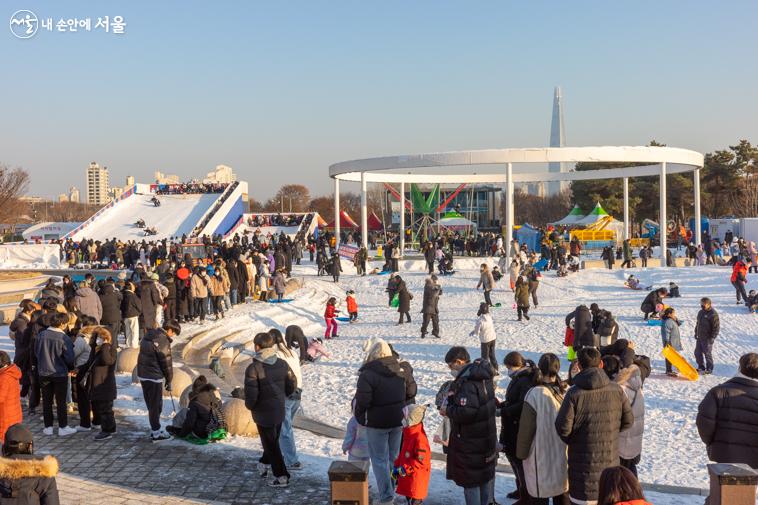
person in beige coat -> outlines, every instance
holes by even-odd
[[[193,275],[190,281],[190,292],[191,296],[194,301],[194,308],[193,313],[195,317],[199,317],[202,323],[205,319],[208,294],[209,281],[205,269],[201,267],[196,267]]]
[[[527,491],[532,500],[527,503],[548,505],[550,498],[553,504],[569,505],[568,482],[567,446],[559,437],[555,427],[555,420],[564,397],[565,387],[559,376],[560,360],[555,354],[547,353],[540,358],[538,365],[540,372],[535,378],[537,384],[527,392],[521,415],[517,440],[516,455],[522,462]]]
[[[210,295],[212,299],[212,305],[217,321],[219,317],[224,318],[223,301],[225,291],[225,285],[221,270],[216,270],[214,274],[210,279],[209,288]]]

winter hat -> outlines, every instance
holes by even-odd
[[[27,427],[20,423],[17,423],[8,428],[5,435],[5,444],[8,445],[29,444],[33,443],[33,439],[31,431]]]
[[[364,363],[367,363],[379,359],[392,356],[392,351],[389,345],[382,339],[376,339],[373,344],[369,349],[366,356]]]
[[[408,427],[414,426],[419,424],[423,422],[427,406],[425,405],[411,404],[403,408],[403,426]]]
[[[482,302],[477,313],[477,316],[480,316],[484,314],[488,314],[489,312],[489,306],[486,302]]]

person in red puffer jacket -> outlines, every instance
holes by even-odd
[[[394,462],[392,476],[397,482],[396,494],[406,497],[408,505],[420,505],[427,496],[431,469],[431,452],[429,442],[423,426],[423,419],[427,406],[411,404],[404,408],[402,443],[398,457]]]
[[[626,468],[619,466],[607,468],[602,472],[599,481],[598,505],[652,505],[645,498],[639,482],[632,472]]]
[[[326,326],[324,337],[327,339],[336,338],[338,337],[338,326],[336,318],[336,314],[340,311],[336,309],[336,304],[337,302],[335,297],[330,297],[327,302],[324,315]]]
[[[0,443],[4,441],[6,432],[10,426],[22,422],[22,411],[20,397],[20,380],[22,375],[21,371],[11,360],[8,354],[4,351],[0,351]]]
[[[747,280],[748,266],[744,260],[738,260],[734,265],[730,280],[736,291],[737,304],[740,304],[743,299],[746,303],[748,299],[745,287]],[[748,258],[747,263],[751,262]]]

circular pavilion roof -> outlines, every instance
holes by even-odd
[[[571,147],[515,148],[457,151],[380,157],[346,161],[329,166],[329,176],[338,180],[360,182],[364,172],[366,182],[409,183],[437,183],[454,182],[485,183],[507,183],[505,170],[480,172],[479,166],[491,165],[542,163],[644,163],[640,166],[565,172],[552,172],[546,171],[518,173],[513,174],[512,182],[540,182],[570,180],[585,180],[651,176],[660,175],[660,164],[667,163],[667,173],[679,173],[695,171],[703,166],[704,158],[701,153],[681,148],[649,146],[602,146],[598,147]],[[439,174],[413,173],[413,168],[476,166],[476,172],[472,169],[455,174]],[[397,173],[400,169],[406,173]]]

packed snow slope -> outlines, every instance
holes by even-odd
[[[545,275],[538,290],[539,306],[531,310],[531,321],[518,323],[513,307],[513,295],[501,280],[492,300],[504,304],[493,311],[498,337],[497,352],[500,363],[508,351],[516,350],[535,361],[546,351],[563,357],[563,372],[567,370],[566,351],[562,344],[565,326],[564,317],[579,304],[597,303],[614,314],[620,326],[620,338],[632,339],[638,353],[651,357],[653,371],[645,386],[646,419],[640,478],[646,482],[707,488],[706,451],[698,436],[695,424],[697,406],[709,389],[733,376],[741,354],[756,349],[758,341],[758,319],[741,305],[735,305],[734,291],[729,282],[730,270],[721,266],[671,269],[636,269],[629,271],[585,270],[565,278],[556,278],[552,272]],[[336,296],[344,308],[345,291],[352,288],[357,294],[360,316],[356,324],[340,324],[340,338],[327,344],[333,357],[304,367],[303,409],[306,415],[337,426],[344,426],[350,418],[350,404],[364,353],[361,347],[369,337],[383,337],[412,365],[419,388],[417,402],[432,404],[438,387],[451,376],[442,358],[451,345],[465,345],[473,358],[480,355],[478,338],[470,336],[483,295],[476,289],[479,259],[456,260],[457,273],[440,279],[444,292],[440,302],[441,339],[420,337],[420,311],[425,274],[421,262],[408,262],[400,267],[411,267],[416,271],[400,272],[413,294],[411,324],[397,326],[398,315],[395,309],[388,308],[384,290],[389,276],[354,277],[352,266],[347,266],[339,284],[332,283],[331,279],[314,277],[312,267],[301,267],[294,274],[307,276],[306,287],[297,293],[293,303],[273,308],[254,303],[245,319],[253,327],[234,338],[241,342],[249,341],[256,332],[268,326],[302,325],[308,336],[319,336],[323,331],[323,311],[327,296]],[[648,291],[633,291],[623,286],[624,276],[633,272],[642,280],[643,285],[666,286],[672,280],[679,284],[683,298],[669,300],[684,322],[682,327],[683,355],[694,363],[694,324],[701,296],[710,296],[721,317],[721,333],[714,347],[715,374],[695,382],[665,377],[661,349],[660,328],[647,326],[638,307]],[[431,409],[425,421],[430,438],[439,423],[439,415]],[[500,382],[499,396],[503,397],[508,378]]]
[[[150,200],[153,195],[141,194],[134,194],[106,210],[89,224],[78,231],[72,238],[78,240],[85,238],[97,240],[103,240],[115,237],[121,240],[159,240],[165,238],[180,237],[184,234],[189,235],[205,213],[222,194],[159,195],[160,207],[155,207]],[[147,227],[154,227],[158,234],[146,238],[143,230],[134,225],[140,218],[144,220]]]

